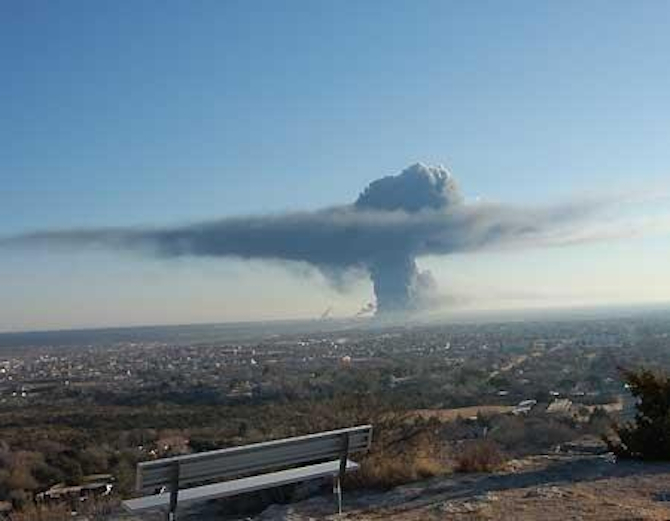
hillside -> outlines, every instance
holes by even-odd
[[[670,464],[653,464],[628,461],[615,462],[610,455],[573,454],[538,455],[511,461],[504,471],[494,474],[458,474],[417,483],[378,493],[349,491],[345,497],[345,513],[341,518],[335,514],[332,498],[326,493],[296,503],[271,506],[261,513],[250,517],[223,517],[217,502],[185,512],[179,520],[250,519],[257,521],[310,521],[320,519],[356,521],[390,520],[394,521],[465,520],[563,521],[568,520],[670,520]]]

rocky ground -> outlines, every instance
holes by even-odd
[[[335,504],[332,495],[323,494],[290,504],[274,505],[257,515],[236,518],[257,521],[283,520],[288,521],[330,520],[363,521],[390,520],[396,521],[465,520],[540,520],[544,521],[591,520],[670,520],[670,465],[627,461],[615,462],[610,455],[571,454],[535,456],[512,461],[504,471],[493,474],[457,474],[399,487],[390,491],[377,493],[349,491],[345,494],[344,515],[335,514]],[[219,502],[183,512],[179,517],[180,521],[209,521],[234,518],[222,515]]]
[[[345,513],[341,518],[333,514],[333,504],[330,498],[314,498],[297,504],[271,507],[255,519],[259,521],[279,520],[304,521],[315,519],[341,519],[361,521],[384,520],[408,521],[449,520],[532,520],[555,521],[578,520],[670,520],[670,464],[615,463],[607,456],[552,455],[529,458],[515,463],[509,471],[492,475],[458,475],[402,487],[383,494],[348,494],[345,505]]]

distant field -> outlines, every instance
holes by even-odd
[[[436,418],[442,421],[453,421],[459,417],[464,418],[476,417],[478,414],[487,415],[494,415],[510,413],[514,408],[514,406],[490,405],[477,406],[447,409],[418,409],[412,412],[414,415],[419,416],[425,419]]]

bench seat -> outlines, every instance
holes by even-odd
[[[340,472],[340,460],[335,460],[322,463],[314,464],[291,469],[251,476],[228,481],[179,490],[178,495],[179,506],[194,502],[237,495],[243,493],[256,491],[323,477],[334,476]],[[162,493],[124,501],[123,506],[126,510],[132,513],[169,506],[170,502],[170,492]],[[353,471],[358,468],[358,464],[347,459],[346,472]]]

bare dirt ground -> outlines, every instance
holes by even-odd
[[[291,505],[275,505],[254,519],[261,521],[277,520],[302,521],[321,519],[359,521],[391,520],[396,521],[468,520],[541,521],[591,520],[598,521],[649,520],[670,520],[670,464],[656,464],[633,462],[615,462],[608,456],[551,455],[533,457],[513,462],[509,470],[498,474],[455,475],[397,488],[389,492],[374,494],[348,493],[345,498],[345,512],[342,517],[335,515],[332,498],[322,496]]]

